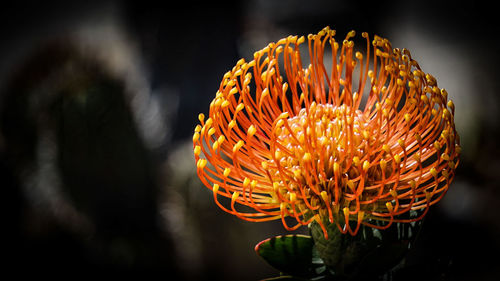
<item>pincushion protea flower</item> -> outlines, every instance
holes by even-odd
[[[441,200],[454,176],[460,150],[459,141],[454,122],[454,103],[448,99],[446,90],[438,88],[435,77],[423,72],[408,50],[393,49],[388,40],[377,36],[371,41],[367,33],[361,33],[366,42],[366,54],[354,50],[354,31],[349,32],[341,44],[334,40],[335,31],[326,27],[317,34],[306,37],[289,36],[256,52],[252,61],[239,60],[234,68],[225,74],[210,108],[208,119],[201,113],[193,136],[194,150],[198,175],[202,182],[213,191],[215,201],[224,211],[249,221],[263,221],[281,219],[286,230],[292,230],[315,221],[321,226],[326,237],[325,223],[336,224],[340,232],[356,235],[361,224],[383,230],[395,222],[409,222],[421,219],[430,206]],[[218,200],[219,195],[232,199],[226,206]],[[310,64],[304,68],[302,54],[309,56]],[[293,217],[297,223],[291,227],[285,217]],[[421,210],[417,216],[409,216],[409,211]]]

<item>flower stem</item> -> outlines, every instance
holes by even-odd
[[[319,254],[335,279],[346,280],[350,280],[360,278],[375,278],[383,275],[393,268],[401,262],[413,243],[414,238],[421,226],[421,223],[396,223],[387,229],[381,230],[362,225],[357,235],[354,236],[342,234],[336,224],[324,223],[328,234],[328,239],[326,239],[322,229],[316,221],[309,225],[311,235],[314,240],[314,244]]]

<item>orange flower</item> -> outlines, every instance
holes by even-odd
[[[201,113],[193,136],[194,150],[198,175],[202,182],[213,191],[215,201],[224,211],[249,221],[263,221],[281,219],[287,231],[317,221],[326,235],[325,223],[335,223],[341,232],[356,235],[361,224],[381,229],[387,228],[394,222],[409,222],[421,219],[430,206],[438,202],[446,192],[454,176],[459,160],[459,139],[454,122],[454,105],[444,89],[438,88],[435,77],[423,72],[408,50],[393,49],[389,40],[376,36],[372,42],[366,33],[361,34],[366,41],[366,55],[354,50],[354,31],[349,32],[341,45],[334,40],[335,31],[326,27],[317,34],[306,37],[289,36],[256,52],[252,61],[239,60],[234,68],[225,74],[214,99],[211,104],[208,119]],[[304,69],[302,56],[305,52],[310,62]],[[285,217],[292,217],[298,222],[291,226]],[[409,211],[421,210],[418,216],[409,216]],[[228,197],[230,201],[219,202],[219,196]]]

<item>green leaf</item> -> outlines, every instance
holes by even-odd
[[[257,244],[255,248],[257,254],[265,260],[272,266],[285,274],[300,277],[310,277],[317,276],[324,272],[325,267],[316,250],[314,247],[314,241],[310,236],[300,235],[284,235],[267,239]]]

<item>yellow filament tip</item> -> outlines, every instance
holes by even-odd
[[[392,203],[391,202],[387,202],[386,205],[387,208],[390,213],[392,213],[394,208],[393,207]]]
[[[244,106],[243,102],[242,104],[241,102],[236,108],[235,113],[240,111],[243,110]]]
[[[348,207],[344,207],[343,210],[344,215],[346,219],[346,224],[349,216],[349,209]]]
[[[202,113],[201,112],[198,116],[199,121],[202,123],[204,122],[205,115]]]
[[[231,120],[229,124],[228,125],[228,129],[231,130],[236,124],[235,120]]]
[[[398,139],[398,143],[401,147],[401,148],[405,149],[405,144],[403,139]]]
[[[390,147],[386,144],[385,143],[382,147],[383,150],[388,154],[390,154]]]
[[[232,195],[232,201],[236,201],[240,194],[239,192],[234,192]]]
[[[365,160],[363,163],[363,171],[366,172],[367,172],[370,166],[370,164],[368,160]]]
[[[245,177],[244,181],[243,182],[243,187],[245,188],[249,186],[251,181],[250,180],[249,178]]]
[[[197,132],[196,131],[193,135],[193,139],[192,137],[193,142],[197,142],[199,140],[200,136],[201,135]]]
[[[353,158],[353,162],[355,166],[359,166],[360,162],[360,160],[358,156],[354,156]]]
[[[430,174],[435,178],[437,178],[438,174],[437,170],[435,168],[431,168],[430,170]]]
[[[208,135],[211,136],[216,132],[215,128],[210,128],[208,132]]]
[[[268,163],[266,161],[262,161],[261,164],[262,168],[265,170],[269,169],[268,168]]]
[[[256,132],[257,130],[254,125],[252,125],[248,128],[247,133],[249,137],[253,136]]]
[[[204,169],[207,163],[207,160],[205,159],[199,159],[197,162],[197,168],[202,169]]]
[[[399,154],[395,154],[397,155],[394,155],[394,160],[397,165],[399,165],[401,162],[401,158]]]
[[[322,198],[325,202],[326,203],[328,204],[328,195],[326,191],[321,191],[320,195],[321,195]]]
[[[199,156],[201,152],[201,147],[198,145],[196,145],[194,149],[194,154],[197,156]]]
[[[380,166],[383,171],[385,171],[387,166],[387,164],[386,160],[382,159],[380,161]]]
[[[239,140],[241,141],[237,141],[239,142],[235,144],[233,148],[233,153],[234,153],[240,149],[242,149],[240,148],[244,145],[244,141],[243,140]]]
[[[303,161],[306,162],[307,162],[311,161],[312,157],[310,153],[305,153],[303,157]]]
[[[334,172],[337,176],[338,175],[340,171],[340,167],[338,163],[336,161],[333,165]]]

